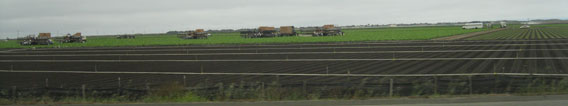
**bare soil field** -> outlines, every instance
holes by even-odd
[[[497,40],[475,41],[416,41],[394,42],[358,42],[324,43],[284,44],[232,45],[184,46],[125,47],[107,48],[71,48],[53,49],[45,48],[32,50],[28,49],[12,50],[0,53],[0,70],[4,70],[0,76],[0,87],[8,89],[13,86],[28,87],[43,87],[46,79],[49,79],[50,86],[57,86],[61,87],[70,86],[77,87],[82,84],[88,84],[94,87],[116,86],[117,77],[122,77],[123,84],[135,79],[130,86],[142,86],[149,82],[159,82],[171,80],[180,81],[183,75],[150,75],[108,74],[81,74],[41,73],[41,71],[66,71],[103,72],[176,72],[199,73],[279,73],[302,74],[451,74],[484,73],[530,73],[553,74],[568,74],[568,40],[558,39],[556,40],[511,40],[503,41]],[[297,83],[306,80],[317,82],[332,82],[345,79],[345,77],[281,76],[277,77],[271,76],[220,75],[187,75],[187,86],[194,86],[207,80],[211,85],[219,82],[232,83],[244,81],[251,82],[270,82],[276,80],[293,82]],[[18,73],[18,71],[40,71],[39,73]],[[361,78],[354,78],[349,78],[359,83]]]

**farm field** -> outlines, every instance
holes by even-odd
[[[461,99],[480,104],[496,104],[470,100],[475,97],[505,104],[523,104],[524,99],[538,98],[544,100],[561,95],[568,97],[568,19],[565,12],[565,1],[540,1],[536,2],[518,1],[399,1],[372,0],[350,1],[233,1],[229,0],[189,1],[180,0],[163,2],[154,0],[120,1],[103,1],[99,0],[40,2],[21,0],[4,0],[0,9],[0,105],[210,105],[229,104],[282,105],[299,104],[312,105],[312,100],[320,104],[337,105],[353,103],[367,105],[431,105],[435,100],[443,104],[466,104],[452,99]],[[568,100],[564,100],[554,104],[568,104]],[[486,99],[494,96],[503,96],[498,99]],[[516,96],[532,96],[526,98]]]
[[[142,95],[168,84],[175,83],[209,100],[224,100],[219,98],[247,99],[254,98],[267,99],[271,97],[259,96],[270,94],[264,91],[279,92],[277,97],[295,97],[304,98],[308,95],[319,95],[323,98],[343,98],[337,96],[357,97],[363,94],[375,97],[398,96],[449,94],[475,94],[533,92],[539,91],[564,92],[555,88],[564,89],[568,87],[568,40],[560,37],[541,39],[536,38],[524,39],[502,39],[490,38],[500,33],[516,29],[512,28],[474,37],[482,37],[488,40],[418,40],[374,41],[361,40],[328,42],[263,43],[266,40],[293,39],[297,37],[288,37],[261,39],[243,39],[236,35],[229,34],[216,36],[243,40],[258,40],[258,43],[190,45],[165,45],[105,47],[57,48],[24,48],[20,49],[6,48],[0,51],[0,97],[14,97],[18,92],[30,95],[40,95],[45,94],[78,96],[80,89],[87,90],[96,96],[115,95]],[[370,34],[383,29],[360,29],[350,31],[361,36],[374,36]],[[548,29],[562,27],[563,25],[534,26],[543,33],[562,31]],[[143,36],[133,42],[151,39],[143,37],[166,37],[164,36]],[[304,37],[308,39],[331,39],[335,37]],[[103,37],[98,39],[118,40],[111,37]],[[346,39],[359,39],[345,34]],[[417,35],[408,32],[407,37]],[[278,98],[272,100],[294,100]],[[174,40],[181,40],[170,35]],[[398,31],[398,33],[413,31]],[[566,34],[556,34],[562,37]]]
[[[481,31],[486,29],[463,30],[458,26],[444,26],[442,27],[422,27],[400,28],[361,29],[347,29],[343,30],[346,34],[342,36],[312,37],[288,37],[266,38],[245,39],[240,37],[238,32],[236,33],[213,33],[211,38],[205,39],[190,39],[186,40],[177,38],[176,35],[156,35],[140,36],[135,39],[116,39],[114,36],[88,37],[88,42],[83,44],[79,43],[57,43],[47,46],[43,45],[33,46],[23,46],[19,45],[18,41],[12,40],[5,42],[0,42],[0,48],[19,48],[42,47],[48,48],[59,47],[100,47],[133,46],[169,45],[178,45],[201,44],[246,44],[269,43],[291,43],[314,42],[338,42],[361,41],[399,40],[425,40],[434,38]]]
[[[542,39],[564,39],[568,38],[568,24],[551,24],[549,25],[531,25],[531,28],[527,29],[521,29],[517,26],[512,26],[512,27],[505,30],[493,33],[491,33],[474,37],[467,39],[468,40],[516,40],[523,39],[521,40]]]
[[[72,74],[40,73],[44,71],[117,72],[172,72],[195,73],[248,73],[313,74],[454,74],[481,73],[518,73],[551,74],[568,74],[568,40],[560,39],[556,40],[515,40],[501,41],[497,40],[487,41],[443,41],[370,42],[332,43],[271,44],[238,45],[178,46],[134,47],[100,48],[39,48],[35,50],[17,50],[0,52],[0,70],[4,70],[0,76],[0,88],[8,88],[12,86],[31,87],[43,84],[45,78],[49,78],[53,85],[68,86],[85,83],[96,82],[97,87],[114,86],[116,78],[121,76],[126,81],[130,79],[160,81],[179,80],[181,75],[141,75],[119,74]],[[191,75],[191,80],[201,80],[193,82],[187,82],[188,86],[194,86],[201,82],[203,76],[208,76],[209,83],[235,83],[241,81],[253,81],[269,82],[274,81],[275,76],[257,76],[243,77],[243,75]],[[308,79],[315,82],[331,82],[344,79],[344,77],[334,77],[280,76],[282,83],[297,83]],[[18,71],[37,71],[36,74],[18,73]],[[68,80],[79,76],[85,76],[77,80]],[[132,85],[144,85],[144,82],[136,82]]]

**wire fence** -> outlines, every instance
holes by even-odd
[[[181,87],[186,91],[191,91],[208,98],[242,99],[251,98],[284,98],[292,96],[306,98],[335,98],[368,97],[412,96],[446,94],[453,95],[463,95],[497,93],[564,93],[568,91],[568,74],[511,73],[475,73],[453,74],[331,74],[304,74],[282,73],[197,73],[175,72],[98,72],[76,71],[20,71],[0,70],[4,74],[25,75],[29,78],[6,80],[2,81],[0,96],[8,98],[35,95],[63,95],[88,96],[123,95],[143,95],[166,89],[171,89],[173,85]]]

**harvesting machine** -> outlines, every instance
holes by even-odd
[[[73,42],[82,43],[86,43],[87,39],[86,36],[82,36],[80,32],[76,32],[78,33],[72,34],[74,35],[68,34],[67,35],[63,37],[63,41],[61,42],[66,43],[75,43]]]
[[[35,37],[32,35],[30,35],[20,40],[23,40],[19,43],[22,45],[48,45],[53,44],[53,41],[51,39],[51,33],[38,33],[40,34],[36,37]]]
[[[208,38],[211,34],[208,33],[203,30],[205,29],[197,29],[194,31],[186,31],[186,33],[184,33],[178,34],[178,37],[184,39],[204,39]]]
[[[282,36],[296,36],[297,34],[295,31],[294,26],[281,26],[279,30],[279,34],[277,35]]]
[[[278,36],[278,35],[274,27],[260,26],[262,27],[260,27],[256,30],[241,31],[241,33],[240,31],[241,37],[247,38],[251,38],[268,37],[273,37]]]
[[[325,25],[322,27],[320,27],[316,28],[312,34],[312,36],[331,36],[342,35],[344,34],[339,27],[335,27],[334,25],[330,24],[329,25]]]

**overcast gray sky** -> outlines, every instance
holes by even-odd
[[[351,25],[368,24],[423,23],[487,20],[505,20],[548,19],[556,18],[568,19],[568,0],[0,0],[0,38],[23,36],[40,32],[50,32],[56,35],[78,32],[89,35],[100,34],[147,33],[161,33],[172,30],[187,30],[199,28],[210,29],[226,29],[253,28],[259,26],[279,26],[283,25],[306,26],[318,26],[324,24]]]

